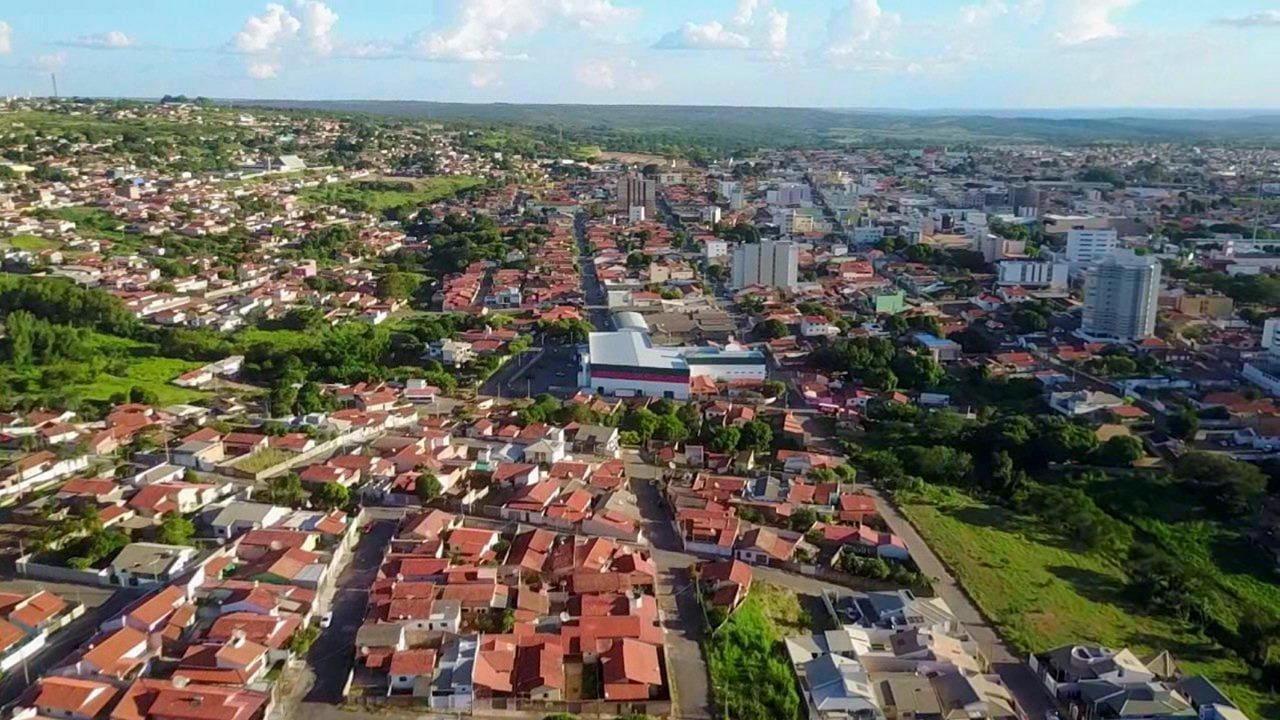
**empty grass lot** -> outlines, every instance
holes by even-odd
[[[1003,509],[978,502],[958,492],[943,490],[933,493],[929,503],[905,503],[902,509],[973,599],[1012,645],[1024,652],[1040,651],[1064,644],[1093,642],[1112,647],[1128,646],[1145,659],[1160,650],[1170,650],[1187,674],[1204,674],[1220,686],[1251,717],[1280,717],[1280,704],[1250,680],[1248,665],[1194,628],[1172,619],[1147,615],[1125,595],[1126,576],[1122,567],[1106,558],[1080,552],[1062,544],[1035,523]]]
[[[439,176],[420,179],[395,178],[386,180],[342,182],[307,189],[299,195],[304,202],[315,204],[328,204],[375,213],[380,213],[391,208],[404,207],[417,208],[451,197],[460,192],[480,185],[482,181],[478,178],[467,176]]]

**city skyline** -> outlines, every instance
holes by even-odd
[[[1267,67],[1280,50],[1280,5],[1252,0],[1228,0],[1210,5],[1179,0],[987,0],[928,2],[921,0],[719,0],[688,6],[657,0],[476,0],[465,2],[386,0],[373,4],[342,0],[234,1],[208,7],[171,4],[158,8],[82,2],[52,6],[20,0],[0,11],[0,94],[47,94],[52,90],[49,75],[56,72],[62,95],[149,97],[179,93],[226,98],[325,99],[403,99],[469,102],[719,105],[975,111],[981,110],[1216,109],[1276,110],[1280,82]]]

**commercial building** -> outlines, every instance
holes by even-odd
[[[1066,260],[1073,264],[1086,264],[1099,261],[1117,248],[1118,235],[1115,230],[1105,229],[1073,228],[1067,232]]]
[[[617,190],[619,208],[630,213],[632,207],[644,207],[644,217],[652,217],[656,211],[656,181],[639,174],[631,173],[619,178]]]
[[[1068,285],[1069,266],[1065,263],[1045,261],[1009,260],[998,263],[998,285],[1019,285],[1033,287],[1046,287],[1056,290],[1066,289]]]
[[[691,394],[691,383],[700,377],[719,382],[748,380],[763,381],[767,376],[766,359],[762,353],[752,350],[723,350],[713,347],[654,347],[647,331],[639,327],[629,327],[613,332],[596,332],[589,335],[588,344],[580,356],[579,385],[598,394],[626,397],[641,396],[687,400]]]
[[[758,243],[741,243],[733,249],[731,280],[732,287],[740,288],[756,285],[769,287],[792,288],[798,283],[798,247],[790,241],[764,240]]]
[[[1151,256],[1139,256],[1130,251],[1115,251],[1089,270],[1085,285],[1085,301],[1081,333],[1087,337],[1103,340],[1134,341],[1150,337],[1155,329],[1161,270],[1159,262]]]

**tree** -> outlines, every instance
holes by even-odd
[[[266,488],[261,492],[261,499],[268,503],[280,505],[299,506],[305,502],[307,495],[298,476],[294,473],[288,473],[283,475],[276,476],[267,480]]]
[[[773,434],[771,427],[761,420],[752,420],[742,425],[739,448],[753,450],[759,453],[767,452],[772,448]]]
[[[786,324],[779,319],[773,318],[764,322],[759,325],[759,332],[761,336],[767,339],[772,339],[781,338],[789,335],[790,331]]]
[[[972,457],[966,452],[945,446],[925,446],[914,445],[898,448],[898,457],[904,470],[909,474],[917,475],[928,482],[940,484],[959,484],[967,478],[973,469]]]
[[[439,497],[443,490],[442,484],[434,473],[426,468],[418,468],[419,476],[415,482],[415,493],[422,503],[426,504]]]
[[[1127,467],[1143,457],[1145,453],[1142,442],[1137,438],[1126,435],[1118,435],[1110,438],[1094,451],[1094,463],[1109,467]]]
[[[1259,502],[1267,488],[1267,477],[1257,466],[1250,463],[1236,460],[1224,455],[1202,451],[1194,451],[1186,454],[1178,462],[1174,474],[1190,488],[1207,498],[1213,499],[1209,506],[1217,508],[1224,517],[1252,517],[1258,510]]]
[[[338,509],[346,506],[350,500],[350,490],[345,486],[336,482],[327,482],[320,485],[313,490],[311,496],[312,502],[321,508],[328,510]]]
[[[416,273],[393,271],[384,274],[379,278],[376,289],[376,294],[380,299],[389,300],[403,300],[412,297],[418,290],[424,280],[423,276]]]
[[[740,428],[733,426],[719,428],[713,433],[711,438],[708,443],[708,447],[714,452],[723,453],[732,452],[736,450],[740,443],[741,433]]]
[[[192,538],[195,534],[195,526],[191,521],[175,513],[167,513],[158,528],[156,535],[156,541],[163,544],[176,545],[189,545]]]
[[[1099,443],[1096,435],[1091,429],[1059,417],[1052,417],[1041,422],[1037,435],[1039,441],[1034,448],[1028,448],[1029,452],[1042,453],[1046,461],[1059,463],[1086,458],[1097,449]]]
[[[1166,428],[1171,436],[1185,440],[1193,439],[1198,431],[1200,425],[1198,417],[1190,407],[1185,407],[1170,415],[1167,422]]]
[[[653,436],[658,424],[658,416],[646,407],[630,411],[624,418],[620,429],[635,433],[641,443],[646,442]]]
[[[817,522],[817,515],[815,511],[808,508],[802,507],[795,510],[792,514],[789,520],[789,525],[792,530],[798,532],[805,532]]]
[[[766,397],[773,398],[780,397],[786,393],[787,387],[785,383],[775,380],[765,380],[762,386],[763,393]]]
[[[689,431],[681,421],[674,415],[659,415],[652,435],[654,439],[675,443],[684,442],[689,436]]]

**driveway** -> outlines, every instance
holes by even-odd
[[[931,579],[936,594],[944,599],[975,639],[997,673],[1014,696],[1021,708],[1032,718],[1041,719],[1053,706],[1046,691],[1024,659],[1014,654],[952,576],[950,572],[906,518],[874,488],[862,487],[861,490],[875,497],[879,512],[893,533],[903,539],[912,557],[923,573]]]

